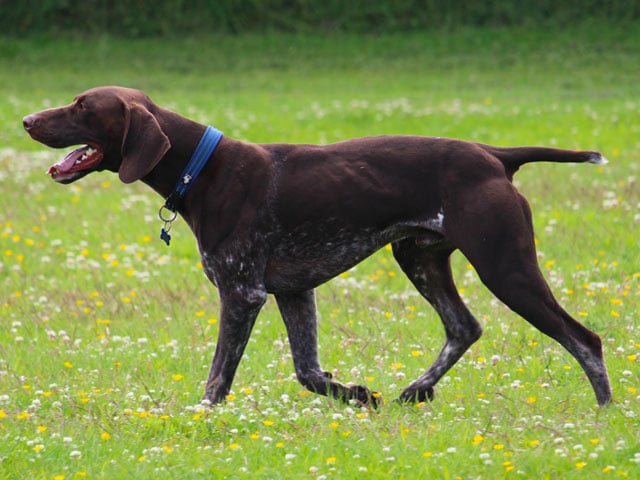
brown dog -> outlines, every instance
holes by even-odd
[[[316,393],[375,405],[379,400],[366,387],[342,385],[321,369],[317,352],[317,332],[314,288],[348,269],[390,242],[401,269],[440,315],[446,332],[446,344],[431,367],[400,394],[400,401],[422,401],[433,398],[433,387],[481,334],[481,327],[456,293],[448,258],[458,248],[478,272],[483,283],[503,302],[545,334],[555,339],[574,356],[587,374],[600,405],[611,401],[611,391],[599,337],[568,315],[555,300],[538,267],[529,205],[511,183],[513,174],[525,163],[540,161],[605,163],[600,153],[532,147],[500,148],[452,139],[411,136],[390,136],[355,139],[325,146],[281,144],[250,144],[223,136],[213,153],[207,152],[200,176],[183,172],[207,128],[153,103],[143,92],[119,87],[100,87],[79,95],[71,105],[29,115],[23,119],[24,127],[34,139],[56,149],[87,143],[49,170],[54,180],[68,184],[93,171],[112,170],[126,183],[141,180],[165,198],[173,197],[178,180],[193,187],[173,204],[195,233],[207,277],[220,289],[221,309],[218,343],[206,385],[205,398],[214,403],[222,401],[228,393],[258,313],[269,293],[274,294],[286,326],[297,376],[303,386]]]

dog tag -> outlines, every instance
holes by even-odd
[[[161,230],[160,238],[165,242],[168,247],[170,244],[171,237],[167,230],[166,231],[164,227]]]

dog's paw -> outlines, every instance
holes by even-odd
[[[369,390],[367,387],[356,385],[348,387],[350,400],[355,401],[358,405],[371,408],[376,409],[382,406],[384,402],[383,397],[380,393]]]
[[[420,403],[429,401],[433,401],[435,396],[433,387],[429,387],[425,389],[422,389],[409,387],[403,391],[397,401],[402,404],[413,403]]]

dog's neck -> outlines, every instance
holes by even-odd
[[[170,141],[171,147],[153,171],[141,180],[149,186],[164,198],[168,197],[174,189],[176,184],[202,137],[207,127],[179,115],[174,112],[157,107],[160,112],[156,117],[163,131]]]

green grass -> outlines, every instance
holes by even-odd
[[[640,374],[640,322],[640,252],[638,241],[640,134],[638,93],[640,29],[595,23],[557,32],[534,30],[462,30],[451,33],[375,37],[263,36],[191,38],[171,41],[123,41],[110,38],[3,40],[0,55],[0,258],[0,478],[486,478],[634,478],[640,474]],[[566,352],[502,306],[486,291],[460,254],[453,259],[459,288],[486,333],[438,386],[434,403],[403,407],[390,401],[411,381],[423,372],[441,348],[444,336],[437,316],[411,288],[386,249],[319,290],[321,362],[341,380],[365,383],[383,394],[388,402],[378,411],[367,411],[306,393],[295,380],[283,325],[272,301],[262,311],[227,404],[207,411],[198,405],[215,343],[219,304],[215,290],[204,278],[191,234],[183,222],[176,223],[170,249],[158,240],[160,199],[143,185],[122,185],[113,174],[95,174],[67,187],[54,184],[42,172],[62,154],[36,144],[20,129],[23,114],[71,101],[74,95],[97,84],[121,84],[145,89],[157,102],[239,138],[255,141],[327,142],[370,134],[399,133],[450,136],[503,145],[539,144],[600,150],[611,162],[608,166],[539,164],[524,167],[515,180],[533,207],[541,267],[564,307],[603,337],[615,398],[614,406],[600,410],[580,368]]]

